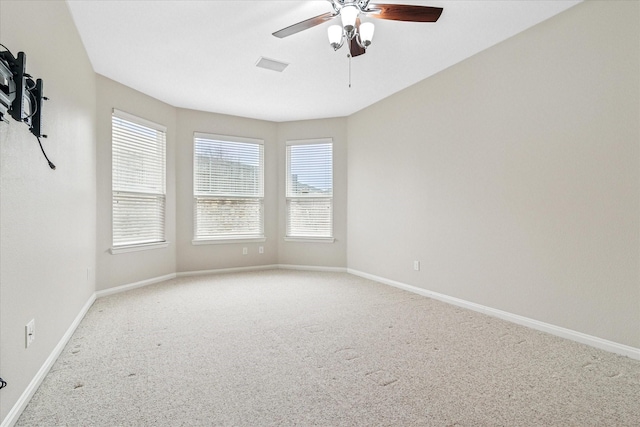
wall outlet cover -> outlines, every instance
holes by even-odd
[[[35,319],[32,319],[25,327],[25,348],[27,348],[32,344],[35,339]]]

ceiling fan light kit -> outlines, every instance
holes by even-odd
[[[371,45],[374,31],[374,24],[367,22],[359,25],[359,31],[354,31],[348,32],[338,25],[331,25],[328,29],[328,35],[330,46],[335,50],[340,49],[344,43],[345,40],[355,40],[359,46],[365,49]]]
[[[370,0],[327,0],[332,5],[333,11],[300,22],[273,33],[275,37],[283,38],[326,22],[340,16],[343,25],[332,25],[327,29],[330,46],[335,50],[340,49],[345,41],[349,40],[350,57],[363,55],[371,44],[375,28],[373,22],[360,22],[360,16],[369,16],[373,18],[410,22],[436,22],[439,18],[443,9],[438,7],[392,4],[370,4]]]
[[[367,48],[371,43],[373,36],[375,28],[374,24],[370,22],[366,22],[361,24],[359,30],[360,38],[364,48]]]
[[[360,12],[360,11],[356,5],[352,3],[348,3],[343,6],[339,13],[341,17],[343,27],[346,33],[350,34],[354,32],[356,24],[356,20]]]
[[[343,39],[343,28],[339,25],[332,25],[328,27],[328,36],[331,47],[335,50],[339,49],[342,45],[344,40]]]

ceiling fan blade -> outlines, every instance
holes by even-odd
[[[317,16],[300,22],[280,30],[272,33],[275,37],[283,38],[294,34],[321,24],[325,22],[334,18],[337,14],[330,12],[328,12]]]
[[[370,4],[366,10],[367,16],[380,19],[415,22],[436,22],[444,9],[437,7],[395,4]]]
[[[364,48],[359,45],[354,37],[350,40],[349,41],[349,46],[351,57],[355,57],[363,54],[367,51]],[[359,18],[357,18],[356,21],[356,29],[359,31],[360,24],[361,22]]]

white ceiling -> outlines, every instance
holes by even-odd
[[[326,23],[282,39],[272,36],[273,32],[303,20],[332,10],[327,0],[291,1],[85,0],[68,0],[72,15],[95,71],[109,78],[177,107],[276,121],[286,121],[347,116],[555,15],[581,1],[577,0],[536,0],[406,1],[382,0],[378,2],[444,7],[444,11],[437,23],[414,23],[362,18],[372,21],[376,28],[373,43],[366,54],[352,59],[350,89],[348,49],[346,45],[336,52],[328,44]],[[254,65],[261,56],[291,64],[281,73],[259,68]]]

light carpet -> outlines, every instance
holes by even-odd
[[[274,270],[268,271],[181,278],[96,300],[16,425],[150,426],[209,425],[222,426],[533,426],[640,426],[640,362],[347,274]]]

